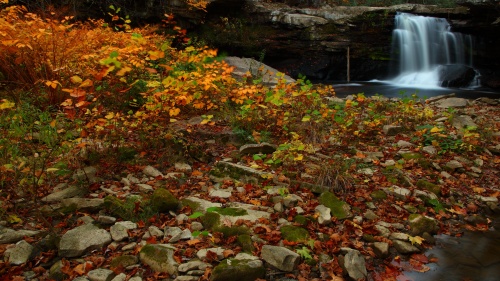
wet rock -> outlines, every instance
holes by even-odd
[[[4,259],[7,258],[8,262],[13,265],[20,265],[25,263],[28,261],[31,254],[33,250],[33,246],[31,245],[27,242],[23,240],[22,240],[17,243],[16,244],[14,248],[10,248],[5,251],[4,255]]]
[[[168,244],[147,244],[140,250],[139,257],[142,263],[149,265],[154,271],[161,272],[166,272],[171,275],[176,274],[178,265],[173,256],[176,249],[172,246]]]
[[[364,256],[357,250],[352,249],[348,248],[341,248],[342,251],[346,253],[344,257],[344,261],[343,266],[346,270],[348,274],[352,279],[356,280],[365,279],[367,275],[367,273]]]
[[[318,223],[324,225],[322,224],[327,224],[331,223],[331,209],[323,205],[318,205],[315,209],[316,214],[318,214]]]
[[[90,281],[110,281],[117,275],[112,271],[108,269],[100,268],[98,269],[92,270],[88,272],[87,276]]]
[[[263,143],[255,144],[248,144],[241,146],[239,150],[241,155],[251,155],[260,153],[265,154],[271,154],[275,152],[278,146],[264,142]]]
[[[71,186],[64,189],[50,194],[41,199],[42,201],[47,202],[58,202],[64,199],[68,198],[84,196],[88,191],[84,188],[75,186]]]
[[[262,278],[265,276],[266,271],[261,260],[249,259],[251,260],[241,259],[227,259],[218,264],[212,271],[212,274],[209,281],[230,281],[234,280],[245,281],[251,281]]]
[[[327,191],[328,192],[324,192],[319,196],[318,201],[323,205],[331,209],[331,215],[339,220],[347,218],[352,217],[351,209],[350,207],[346,202],[342,201],[335,196],[336,195],[331,192]]]
[[[411,243],[399,240],[393,240],[393,245],[396,250],[401,254],[408,254],[420,252],[420,250],[416,247],[411,244]]]
[[[413,214],[408,217],[408,220],[410,228],[410,235],[414,236],[421,235],[426,232],[432,234],[436,234],[439,228],[436,220],[432,218],[423,215],[417,214]]]
[[[151,166],[146,166],[143,170],[142,172],[146,175],[150,177],[157,178],[155,177],[162,176],[163,178],[163,174],[155,168]]]
[[[386,258],[389,254],[389,244],[385,242],[374,242],[373,245],[373,250],[377,257],[382,258]]]
[[[104,229],[100,229],[96,226],[91,224],[86,224],[81,226],[80,226],[66,232],[61,238],[59,246],[59,256],[64,257],[75,257],[80,256],[92,250],[100,249],[112,241],[111,235]]]
[[[381,225],[375,225],[374,228],[378,231],[380,236],[385,237],[389,237],[389,236],[391,232],[388,228]]]
[[[267,245],[263,245],[261,252],[261,258],[266,262],[280,270],[288,272],[293,271],[299,263],[301,257],[296,253],[284,247],[275,246]]]

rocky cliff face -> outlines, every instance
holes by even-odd
[[[164,13],[174,13],[178,22],[188,29],[192,38],[202,44],[209,44],[231,55],[252,57],[262,59],[267,63],[292,76],[303,74],[312,79],[347,80],[347,49],[349,48],[351,80],[385,79],[389,74],[391,39],[395,14],[399,11],[445,18],[451,23],[453,30],[474,35],[477,41],[473,66],[481,72],[483,85],[500,89],[500,52],[496,51],[500,41],[500,4],[498,0],[462,0],[456,8],[443,8],[427,5],[406,4],[387,7],[353,7],[329,5],[330,0],[287,0],[277,1],[255,0],[208,0],[209,4],[206,12],[188,8],[183,0],[148,0],[127,5],[124,0],[123,12],[135,18],[158,22]],[[91,11],[96,11],[95,5],[101,5],[100,10],[105,11],[109,1],[104,1],[100,4],[87,0],[79,3]]]
[[[259,0],[236,1],[232,0],[214,0],[207,8],[208,13],[203,16],[203,24],[191,26],[198,39],[215,46],[232,54],[262,58],[271,65],[293,76],[303,74],[313,79],[346,80],[347,48],[349,48],[351,80],[385,79],[388,75],[390,59],[391,35],[394,25],[394,14],[399,11],[445,18],[449,20],[454,30],[474,35],[477,39],[475,67],[483,74],[483,85],[500,88],[500,74],[497,70],[500,65],[500,58],[495,49],[499,42],[500,12],[497,2],[464,3],[454,8],[441,8],[434,6],[407,4],[388,7],[352,7],[323,5],[315,8],[295,6],[284,3],[270,3]]]

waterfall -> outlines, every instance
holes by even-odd
[[[470,80],[466,86],[473,81],[476,73],[472,68],[473,39],[470,35],[466,35],[459,33],[450,31],[451,28],[446,19],[413,15],[406,13],[397,13],[395,20],[395,28],[393,32],[392,55],[392,61],[399,62],[397,69],[398,76],[392,80],[393,83],[423,87],[455,86],[463,83],[464,75]],[[462,79],[458,83],[456,79]]]

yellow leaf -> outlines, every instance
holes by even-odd
[[[60,170],[57,168],[47,168],[46,171],[49,172],[54,172]]]
[[[20,223],[21,223],[24,221],[17,216],[15,215],[9,215],[7,218],[7,222],[11,224]]]
[[[307,115],[303,117],[301,121],[304,122],[306,122],[310,120],[311,118],[311,116]]]
[[[65,101],[60,104],[60,105],[65,107],[67,106],[71,106],[73,103],[74,102],[70,99],[66,99]]]
[[[295,161],[299,161],[303,160],[303,155],[301,154],[299,154],[295,157],[294,158]]]
[[[79,86],[80,87],[88,87],[93,86],[93,84],[92,80],[88,79],[86,79],[86,80],[82,82]]]
[[[412,245],[416,243],[416,244],[421,245],[422,243],[425,239],[419,236],[414,236],[416,237],[409,236],[408,240],[410,241]]]
[[[56,120],[54,120],[50,122],[50,126],[53,128],[55,128],[56,124]]]
[[[430,131],[430,133],[436,133],[441,131],[443,130],[437,127],[433,127]]]
[[[82,81],[82,80],[79,76],[75,75],[76,76],[72,76],[70,79],[72,83],[76,84],[80,84]]]
[[[174,108],[176,107],[172,108],[169,110],[169,115],[172,116],[176,116],[180,113],[180,109],[178,108]]]
[[[1,99],[0,106],[0,110],[11,108],[12,108],[16,105],[15,104],[14,102],[11,102],[7,100],[3,99],[2,101]]]
[[[115,116],[114,112],[111,112],[109,113],[104,117],[109,120],[109,119],[113,119]]]
[[[124,75],[132,70],[130,67],[126,66],[122,68],[115,74],[118,76],[124,76]]]

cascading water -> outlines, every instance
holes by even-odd
[[[461,86],[465,82],[460,80],[470,80],[466,83],[469,87],[476,75],[476,71],[472,69],[472,52],[473,41],[471,36],[450,31],[450,26],[446,19],[421,16],[414,15],[406,13],[397,13],[395,20],[395,28],[393,32],[392,61],[400,62],[397,70],[399,74],[396,78],[392,79],[393,83],[420,87]]]

